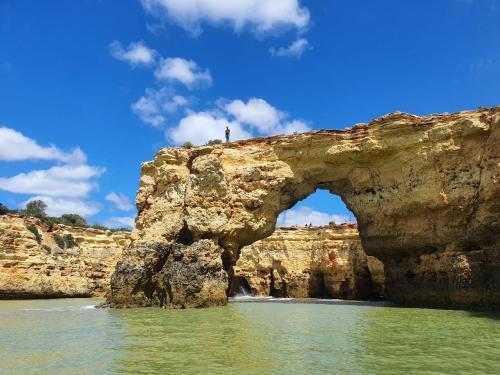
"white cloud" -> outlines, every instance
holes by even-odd
[[[86,164],[87,157],[78,147],[69,153],[64,152],[55,146],[44,147],[39,145],[36,141],[25,136],[21,133],[3,126],[0,130],[0,161],[41,160],[50,160],[65,163],[42,170],[34,170],[9,177],[0,177],[0,189],[11,193],[33,195],[23,205],[32,200],[43,200],[48,206],[47,211],[48,215],[57,216],[67,213],[75,213],[84,216],[94,215],[101,209],[97,203],[85,201],[90,193],[98,187],[96,179],[104,173],[104,168],[90,166]]]
[[[286,134],[301,133],[306,132],[311,130],[311,129],[308,124],[302,121],[298,120],[292,120],[294,121],[286,122],[280,125],[280,126],[276,128],[276,133],[279,134]]]
[[[152,65],[155,61],[157,53],[155,50],[149,48],[142,42],[137,42],[129,44],[127,49],[123,48],[120,42],[114,40],[110,45],[110,52],[113,57],[119,60],[127,62],[132,66],[143,65],[147,66]]]
[[[131,105],[132,111],[145,123],[155,127],[162,126],[167,121],[166,114],[168,113],[172,113],[183,107],[188,106],[192,101],[184,96],[174,95],[172,90],[171,90],[164,87],[158,90],[147,88],[144,96],[143,96],[136,102]]]
[[[93,202],[88,202],[81,199],[76,198],[58,198],[46,196],[34,196],[29,199],[21,204],[22,209],[31,201],[36,200],[40,200],[44,201],[47,205],[46,213],[50,216],[54,216],[58,217],[64,214],[77,214],[85,217],[94,215],[100,211],[100,204]]]
[[[212,79],[209,69],[201,70],[195,61],[176,57],[178,58],[168,58],[162,59],[158,67],[155,71],[155,75],[158,80],[173,82],[177,81],[183,84],[190,89],[200,85],[205,85],[210,86],[212,83]]]
[[[280,111],[262,99],[252,98],[245,103],[241,100],[225,101],[221,99],[218,104],[222,111],[218,110],[198,112],[191,112],[181,120],[177,126],[167,131],[167,138],[177,146],[189,141],[195,145],[201,145],[213,139],[225,139],[224,131],[227,125],[231,131],[231,141],[251,138],[256,133],[260,135],[289,134],[296,132],[305,132],[311,130],[305,122],[299,120],[283,121],[289,116],[284,112]]]
[[[82,198],[86,196],[98,186],[93,179],[100,176],[104,171],[104,169],[85,165],[66,165],[62,166],[57,166],[44,170],[36,170],[25,173],[21,173],[9,178],[0,178],[0,189],[14,193],[25,194],[34,194],[55,197],[63,197]]]
[[[115,207],[120,210],[125,211],[129,211],[133,209],[134,207],[130,201],[127,196],[122,193],[118,193],[112,192],[108,194],[107,194],[105,198],[106,200],[111,202],[114,203]]]
[[[186,142],[190,142],[196,145],[200,145],[204,144],[210,140],[217,139],[224,139],[225,126],[229,126],[231,130],[231,140],[247,139],[251,137],[251,134],[244,130],[239,123],[229,120],[213,112],[194,112],[189,114],[180,121],[177,127],[170,129],[166,136],[176,145],[180,145]]]
[[[286,29],[294,28],[302,31],[308,26],[310,18],[308,9],[301,6],[298,0],[240,0],[236,1],[206,0],[140,0],[146,12],[161,19],[166,19],[176,23],[194,35],[200,34],[204,23],[215,25],[227,25],[238,31],[248,28],[259,34],[279,31]]]
[[[134,227],[134,218],[132,217],[111,217],[104,221],[103,225],[110,228],[126,228],[133,229]]]
[[[165,117],[161,113],[161,111],[155,100],[152,98],[147,96],[143,96],[136,102],[131,105],[132,110],[143,122],[152,126],[157,127],[163,125],[166,121]]]
[[[287,113],[279,110],[262,99],[256,98],[252,98],[246,103],[240,100],[235,100],[221,106],[228,114],[233,116],[237,122],[248,125],[257,131],[260,135],[289,134],[296,132],[303,132],[311,130],[305,122],[298,120],[283,122],[288,116]]]
[[[25,136],[21,133],[13,129],[5,127],[0,127],[0,161],[44,160],[52,160],[75,164],[81,164],[86,162],[86,156],[79,148],[75,148],[72,152],[67,153],[62,151],[53,145],[46,147],[41,146],[34,140]]]
[[[310,224],[317,226],[326,225],[334,221],[337,224],[344,223],[349,221],[349,216],[330,214],[318,211],[306,206],[302,207],[288,210],[281,213],[278,218],[277,223],[278,226],[302,226]]]
[[[288,47],[282,47],[276,50],[273,46],[269,51],[273,56],[286,57],[295,57],[300,58],[306,50],[311,48],[307,39],[303,38],[300,38],[295,41]]]
[[[286,116],[286,114],[278,110],[263,99],[255,98],[251,98],[246,104],[241,100],[235,100],[227,104],[223,107],[226,112],[234,116],[238,122],[245,123],[255,127],[262,133],[265,133],[270,131],[279,124],[282,119]]]

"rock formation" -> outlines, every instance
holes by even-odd
[[[107,306],[114,307],[160,306],[173,308],[206,307],[226,304],[227,300],[226,292],[228,285],[227,275],[223,268],[221,257],[222,249],[209,240],[201,240],[190,246],[179,244],[169,244],[162,242],[142,242],[125,250],[124,256],[129,262],[119,262],[111,280],[111,293],[113,297]]]
[[[356,225],[343,225],[320,227],[291,227],[279,228],[270,236],[243,248],[234,268],[234,274],[232,286],[232,294],[248,291],[255,295],[266,296],[301,298],[314,297],[322,297],[348,299],[374,299],[382,297],[384,277],[383,264],[375,257],[367,257],[363,250]]]
[[[8,214],[0,216],[0,298],[35,298],[103,296],[108,292],[111,275],[122,252],[130,243],[130,232],[112,232],[89,228],[80,228],[61,225],[47,225],[37,219]]]
[[[410,304],[430,304],[454,306],[500,306],[499,214],[500,210],[500,107],[457,113],[419,117],[403,113],[394,113],[343,131],[325,130],[295,135],[270,137],[197,148],[166,148],[157,153],[153,161],[144,163],[137,200],[138,214],[132,247],[142,247],[143,257],[136,257],[134,251],[125,253],[113,278],[126,284],[115,283],[108,302],[118,305],[135,305],[143,297],[128,285],[123,273],[130,268],[146,272],[145,258],[156,249],[147,247],[149,242],[175,245],[180,254],[189,254],[195,246],[216,247],[222,253],[221,261],[230,281],[241,248],[268,236],[274,231],[277,215],[320,188],[338,194],[357,218],[359,232],[365,253],[383,261],[386,273],[386,294],[389,299]],[[196,267],[207,276],[206,283],[212,282],[211,274],[195,259]],[[201,297],[202,306],[208,302]]]

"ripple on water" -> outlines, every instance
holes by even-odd
[[[19,301],[0,301],[0,373],[25,373],[29,372],[74,374],[85,373],[105,374],[122,373],[212,373],[277,374],[300,373],[375,374],[500,374],[500,315],[471,313],[460,311],[397,308],[378,304],[361,304],[326,301],[314,303],[298,303],[294,301],[234,302],[225,307],[196,310],[129,309],[121,310],[94,308],[101,301],[86,299]]]

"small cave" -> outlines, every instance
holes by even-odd
[[[242,296],[253,296],[253,294],[250,286],[248,282],[244,277],[239,277],[237,276],[232,278],[231,284],[228,295],[231,297]]]
[[[277,284],[276,279],[275,281],[274,271],[272,268],[270,271],[270,296],[273,297],[277,298],[284,297],[286,296],[286,292],[285,292],[280,288],[278,288],[276,284]]]
[[[315,272],[310,275],[309,284],[309,298],[332,298],[334,297],[330,294],[326,285],[325,278],[324,274],[320,272]]]

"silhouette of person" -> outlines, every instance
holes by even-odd
[[[226,142],[229,142],[230,136],[230,130],[228,126],[226,126],[225,134]]]

